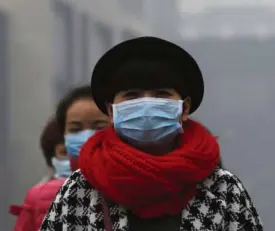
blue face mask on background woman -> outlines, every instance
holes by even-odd
[[[55,170],[55,175],[54,173],[55,178],[65,177],[66,178],[70,176],[72,172],[71,169],[70,165],[70,161],[67,159],[60,159],[55,157],[53,158],[52,159],[52,163]]]
[[[83,145],[95,132],[95,130],[93,130],[89,129],[91,130],[86,130],[79,132],[65,135],[65,144],[66,150],[69,156],[76,158],[79,156],[79,153]]]
[[[183,109],[183,101],[181,100],[166,99],[160,98],[148,98],[141,98],[127,101],[113,105],[113,115],[114,125],[116,132],[128,141],[132,142],[135,145],[147,145],[163,143],[171,141],[181,132],[183,131],[181,122],[181,118]]]

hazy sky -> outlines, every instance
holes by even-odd
[[[183,36],[195,37],[198,36],[216,37],[217,36],[221,37],[250,36],[266,37],[275,35],[275,6],[267,8],[268,7],[239,7],[213,8],[209,8],[199,13],[192,14],[188,13],[181,13],[182,21],[179,28]],[[184,10],[188,11],[188,8]]]

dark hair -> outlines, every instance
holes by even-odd
[[[184,77],[175,65],[159,58],[159,59],[150,60],[138,59],[132,59],[127,61],[121,66],[116,69],[110,79],[107,89],[105,93],[108,102],[112,102],[116,93],[120,91],[131,89],[145,89],[145,90],[161,88],[173,88],[184,98],[188,96],[187,90],[189,86],[183,87]]]
[[[91,88],[91,87],[87,85],[88,86],[83,86],[75,88],[69,91],[62,100],[58,103],[56,111],[56,117],[58,126],[62,134],[64,134],[65,128],[66,115],[69,108],[74,102],[80,99],[84,99],[86,98],[93,99]]]
[[[55,118],[51,118],[47,123],[43,130],[41,135],[40,138],[40,146],[41,148],[47,164],[48,166],[52,167],[52,163],[51,159],[55,156],[55,151],[56,145],[63,143],[64,141],[63,135],[61,133],[58,127],[57,122]]]

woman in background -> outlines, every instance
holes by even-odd
[[[64,139],[58,128],[57,123],[55,117],[48,122],[43,131],[40,139],[40,143],[47,165],[51,168],[53,168],[53,175],[46,180],[34,186],[28,191],[22,206],[11,206],[11,213],[18,216],[14,231],[36,231],[38,230],[47,211],[52,201],[59,189],[66,179],[71,173],[70,163],[66,153],[64,143]]]
[[[54,178],[55,170],[55,169],[52,162],[52,158],[55,157],[55,153],[54,149],[57,143],[62,139],[62,144],[63,150],[64,148],[64,138],[63,140],[62,137],[58,128],[56,119],[52,119],[44,129],[40,138],[40,147],[42,151],[47,167],[47,172],[46,176],[42,179],[40,183],[43,183],[48,181]]]
[[[88,138],[93,135],[96,131],[105,127],[108,123],[108,117],[101,112],[93,101],[93,99],[89,85],[75,88],[67,93],[57,106],[56,113],[56,118],[48,123],[42,134],[40,143],[45,157],[46,162],[49,167],[54,169],[53,177],[47,181],[31,188],[28,192],[23,206],[20,207],[12,206],[12,213],[19,215],[14,231],[36,231],[38,230],[47,211],[54,197],[65,180],[71,173],[71,169],[74,170],[78,169],[77,160],[78,155],[81,148]],[[64,140],[66,145],[64,147]]]
[[[90,86],[81,86],[70,91],[60,102],[57,107],[56,115],[58,126],[65,139],[65,143],[66,149],[70,159],[72,171],[78,170],[78,165],[77,160],[80,150],[83,145],[96,131],[101,129],[105,127],[109,124],[108,117],[99,110],[93,99],[91,91]]]

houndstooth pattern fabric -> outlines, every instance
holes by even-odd
[[[182,223],[178,230],[182,231],[263,231],[262,224],[257,212],[253,205],[251,199],[238,178],[229,172],[219,168],[215,172],[198,186],[197,194],[188,204],[182,212]],[[66,181],[60,190],[52,204],[50,209],[44,220],[40,231],[105,231],[102,204],[102,199],[98,191],[92,188],[79,170],[78,170]],[[125,209],[116,204],[109,204],[109,210],[113,231],[130,231],[128,224],[127,213]]]

